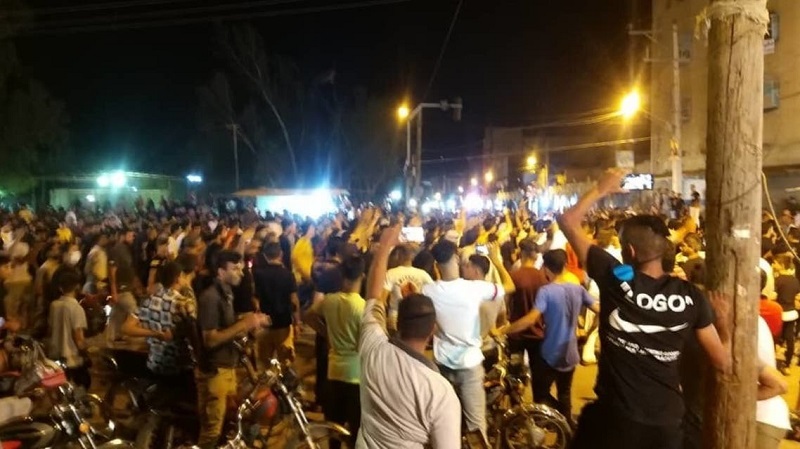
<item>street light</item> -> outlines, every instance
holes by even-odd
[[[407,119],[410,113],[410,109],[407,106],[403,105],[397,108],[397,115],[400,121],[401,120],[402,121]]]
[[[400,190],[394,189],[396,190],[391,191],[389,197],[392,201],[398,201],[402,199],[402,194]]]
[[[458,192],[461,194],[465,193],[464,192],[464,188],[462,186],[458,186]]]
[[[487,171],[484,176],[485,181],[487,184],[492,183],[493,179],[494,181],[494,176],[492,171],[490,170],[491,171]]]
[[[437,201],[441,201],[442,197],[441,193],[440,192],[436,192],[434,195],[434,199]]]
[[[478,179],[474,177],[470,180],[472,188],[473,187],[477,187],[478,185]]]
[[[202,183],[202,176],[198,175],[191,174],[186,176],[186,178],[189,183],[193,183],[197,184]]]
[[[537,163],[537,159],[535,155],[532,155],[527,158],[527,166],[530,168],[534,167]]]
[[[623,99],[620,106],[619,114],[625,119],[630,119],[640,110],[641,104],[641,100],[640,96],[638,92],[634,90],[627,94]]]

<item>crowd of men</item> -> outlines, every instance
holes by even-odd
[[[619,191],[622,174],[611,170],[571,208],[552,220],[532,216],[525,205],[496,214],[425,217],[385,213],[374,207],[314,220],[240,210],[144,204],[129,212],[45,211],[36,216],[25,207],[3,216],[1,266],[4,327],[8,332],[30,332],[46,340],[49,357],[65,361],[71,381],[89,387],[87,337],[103,327],[102,301],[107,297],[111,308],[105,333],[110,346],[126,339],[145,338],[148,344],[146,366],[151,375],[176,385],[194,384],[201,420],[199,447],[215,448],[221,435],[227,396],[236,391],[237,352],[233,340],[242,333],[256,334],[258,366],[263,369],[272,358],[291,364],[297,330],[306,325],[316,330],[316,404],[330,420],[347,426],[357,448],[459,448],[463,429],[487,435],[484,352],[495,336],[507,335],[513,351],[526,352],[531,368],[533,400],[560,410],[574,428],[573,448],[699,448],[706,367],[723,371],[730,369],[730,305],[723,295],[706,291],[699,193],[683,208],[671,201],[670,217],[598,210],[597,202]],[[786,347],[781,370],[791,368],[798,315],[795,304],[800,288],[792,251],[800,235],[789,210],[777,220],[765,215],[758,367],[758,448],[776,449],[789,426],[788,407],[781,397],[787,384],[776,367],[775,338]],[[577,364],[598,362],[597,400],[584,407],[575,423],[570,389]],[[424,241],[413,241],[409,228],[423,227]],[[595,359],[595,341],[599,341],[600,357]]]

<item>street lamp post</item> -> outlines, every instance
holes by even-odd
[[[444,111],[453,110],[454,116],[454,120],[460,121],[463,106],[460,98],[452,102],[443,100],[438,103],[421,103],[411,110],[405,105],[399,107],[397,111],[398,119],[406,121],[406,130],[407,138],[406,146],[405,175],[405,188],[406,200],[412,198],[412,177],[414,190],[418,191],[421,185],[421,164],[422,142],[422,129],[423,125],[422,110],[428,108],[438,108]],[[416,140],[416,152],[413,158],[411,152],[411,123],[415,118],[417,119]]]

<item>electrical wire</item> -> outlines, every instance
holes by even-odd
[[[459,0],[443,42],[429,81],[422,97],[422,102],[425,101],[431,89],[437,75],[444,55],[448,45],[455,25],[458,19],[464,0]]]
[[[769,191],[767,179],[765,173],[761,170],[762,187],[764,192],[766,196],[768,206],[774,220],[776,220],[776,226],[779,234],[781,238],[787,246],[790,252],[799,263],[800,261],[800,257],[795,251],[792,246],[789,242],[782,228],[778,225],[777,221],[777,217],[771,197]]]
[[[68,20],[37,21],[30,24],[34,28],[51,28],[80,26],[98,24],[102,24],[110,21],[117,22],[135,21],[145,19],[166,19],[172,17],[202,13],[215,13],[224,12],[232,10],[241,10],[271,6],[275,6],[306,1],[308,0],[263,0],[259,1],[252,1],[209,6],[198,6],[183,8],[150,11],[130,14],[109,16],[109,15]]]
[[[183,18],[126,23],[114,23],[91,26],[60,27],[48,29],[32,29],[22,30],[16,35],[43,35],[62,34],[116,30],[137,29],[170,26],[176,26],[208,22],[244,20],[256,18],[287,16],[340,11],[379,6],[405,3],[412,0],[368,0],[328,6],[311,7],[244,13]]]

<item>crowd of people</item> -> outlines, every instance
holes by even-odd
[[[571,208],[556,216],[535,217],[523,202],[499,213],[418,215],[389,213],[373,206],[312,220],[281,213],[259,214],[253,209],[143,203],[128,211],[46,210],[34,213],[25,206],[2,214],[0,266],[3,330],[30,333],[46,341],[48,356],[66,362],[68,376],[76,385],[91,386],[87,339],[102,330],[110,347],[145,338],[148,374],[176,385],[193,385],[200,413],[199,447],[215,448],[221,436],[227,396],[236,391],[237,352],[233,340],[244,332],[256,334],[258,367],[263,370],[273,358],[289,364],[295,360],[295,338],[303,325],[315,329],[316,387],[314,401],[328,420],[347,426],[357,448],[459,448],[463,429],[486,436],[485,355],[494,338],[507,337],[512,351],[525,353],[531,369],[533,401],[557,408],[574,428],[573,448],[699,448],[707,369],[728,371],[731,364],[729,299],[706,290],[700,195],[694,191],[690,202],[653,205],[650,215],[598,209],[599,200],[619,192],[622,172],[610,171]],[[789,210],[777,219],[764,215],[761,311],[758,340],[758,448],[775,449],[790,426],[788,408],[780,395],[787,390],[785,378],[793,360],[800,284],[793,251],[800,243],[800,228]],[[597,399],[573,416],[571,388],[577,365],[598,362]],[[775,338],[786,351],[777,365]]]

